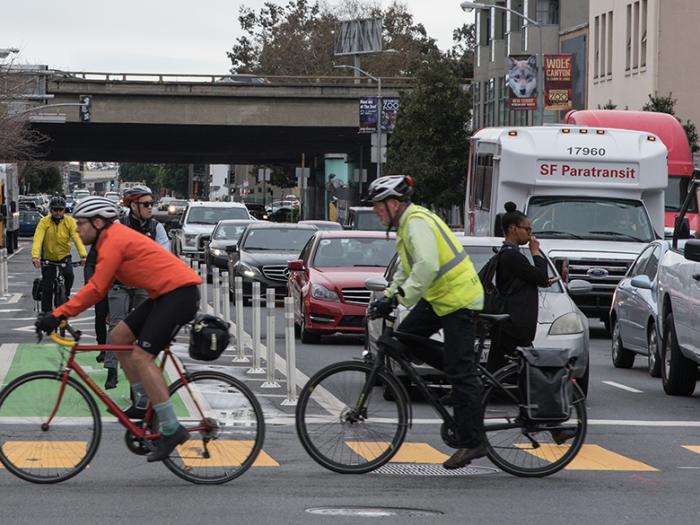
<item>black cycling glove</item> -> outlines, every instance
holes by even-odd
[[[49,334],[55,331],[59,326],[62,320],[48,313],[46,314],[40,315],[35,323],[35,326],[38,332],[39,331]]]
[[[397,305],[397,299],[393,296],[384,296],[373,303],[374,309],[379,315],[388,315],[394,310]]]

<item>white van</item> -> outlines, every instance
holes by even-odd
[[[597,317],[607,324],[612,295],[617,284],[641,250],[654,239],[664,237],[664,191],[667,185],[667,149],[655,135],[636,131],[566,126],[545,126],[521,128],[484,128],[472,136],[466,202],[466,228],[472,236],[503,236],[500,220],[506,202],[513,201],[530,219],[534,234],[565,280],[584,279],[593,285],[592,293],[573,297],[579,307],[588,317]]]

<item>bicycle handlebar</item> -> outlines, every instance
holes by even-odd
[[[42,266],[54,266],[63,268],[70,264],[70,266],[74,267],[78,267],[82,264],[78,261],[71,261],[70,263],[66,262],[56,262],[43,259],[40,261]]]
[[[69,339],[61,336],[56,332],[48,334],[49,339],[60,346],[71,347],[77,344],[81,337],[82,333],[80,330],[75,329],[65,320],[61,322],[60,329],[61,327],[67,331],[71,335],[73,339]],[[38,343],[43,339],[43,332],[37,328]]]

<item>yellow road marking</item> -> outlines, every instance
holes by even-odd
[[[20,468],[42,468],[46,469],[57,468],[71,468],[78,464],[85,456],[87,443],[83,441],[55,441],[51,442],[37,441],[8,441],[3,446],[3,452],[11,462]]]
[[[683,445],[683,448],[695,453],[700,454],[700,446]]]
[[[656,468],[611,451],[598,445],[584,444],[575,458],[564,469],[569,470],[621,471],[659,471]],[[542,444],[538,449],[532,449],[529,444],[522,444],[518,447],[525,449],[527,453],[550,462],[555,462],[568,449],[569,445]]]
[[[435,449],[427,443],[411,443],[407,442],[402,444],[395,456],[390,461],[394,463],[410,463],[433,464],[441,464],[449,457]],[[345,443],[359,455],[367,460],[374,459],[386,451],[390,447],[390,442],[347,441]]]
[[[242,462],[249,454],[254,444],[253,440],[219,440],[209,443],[208,449],[210,456],[209,458],[202,458],[203,448],[200,440],[190,440],[179,446],[178,445],[177,449],[185,465],[192,468],[201,467],[223,467],[240,466]],[[261,450],[253,465],[257,467],[276,467],[280,465],[264,451]]]

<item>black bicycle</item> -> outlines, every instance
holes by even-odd
[[[296,413],[296,428],[303,447],[315,461],[326,468],[339,473],[366,473],[381,467],[397,453],[412,422],[412,408],[408,392],[392,371],[394,365],[401,368],[424,398],[442,419],[441,437],[448,446],[457,448],[454,418],[439,396],[431,391],[406,356],[406,343],[443,346],[435,341],[393,331],[394,314],[384,316],[386,327],[382,336],[378,339],[376,356],[368,353],[362,361],[349,361],[333,364],[319,371],[309,380],[300,393]],[[572,378],[569,418],[563,421],[545,422],[529,420],[519,378],[523,357],[511,357],[509,364],[492,374],[481,366],[476,366],[484,386],[482,408],[488,458],[501,469],[516,476],[539,477],[550,475],[562,469],[574,459],[584,442],[587,426],[587,419],[584,394]],[[484,348],[488,326],[507,319],[508,315],[478,315],[479,335],[475,349],[479,358]]]
[[[76,267],[80,266],[80,262],[69,262],[71,261],[56,262],[42,259],[41,262],[42,267],[52,266],[56,267],[56,275],[53,283],[52,290],[53,306],[55,308],[61,305],[67,301],[67,292],[65,280],[62,270],[69,265],[75,268]]]

